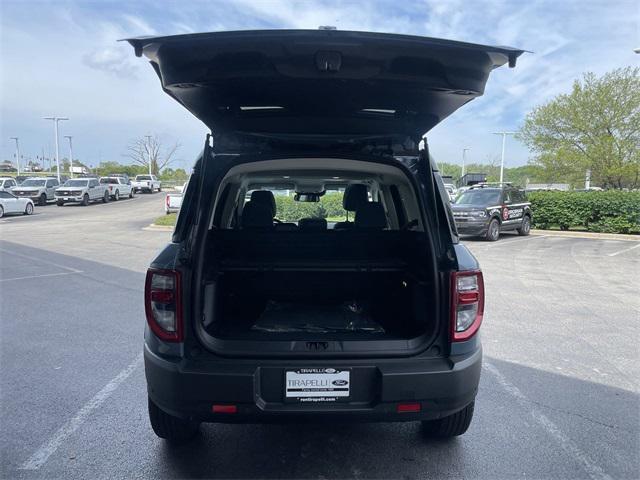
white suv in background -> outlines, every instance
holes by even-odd
[[[108,177],[101,177],[99,182],[107,187],[111,198],[116,201],[124,196],[128,196],[129,198],[133,198],[133,188],[131,184],[131,181],[126,178],[117,176],[110,176]]]
[[[11,192],[13,188],[17,186],[17,183],[15,179],[10,177],[0,177],[0,191]]]

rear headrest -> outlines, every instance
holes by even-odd
[[[355,219],[355,228],[374,229],[383,229],[387,227],[386,215],[382,204],[377,202],[363,204],[356,212]]]
[[[327,230],[327,223],[326,219],[322,218],[303,218],[298,221],[298,225],[300,230],[311,231],[320,231]]]
[[[271,210],[272,214],[272,219],[276,216],[276,203],[275,198],[272,192],[267,190],[257,190],[252,192],[250,200],[255,203],[267,206]]]
[[[243,229],[250,228],[273,228],[273,218],[270,207],[266,205],[250,201],[245,204],[242,213],[241,222],[241,226]]]
[[[366,185],[360,184],[353,184],[347,186],[344,193],[343,200],[343,208],[348,211],[357,211],[359,207],[368,202],[367,188]]]

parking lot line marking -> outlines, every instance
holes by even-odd
[[[55,263],[50,261],[37,258],[15,252],[2,248],[0,248],[0,252],[2,252],[20,257],[31,260],[33,260],[48,264],[53,266],[67,270],[74,273],[81,273],[80,270],[69,267]]]
[[[640,247],[640,244],[635,245],[635,246],[628,248],[612,253],[608,254],[608,256],[612,257],[635,249]]]
[[[480,245],[486,248],[494,248],[500,246],[508,245],[514,243],[520,244],[520,243],[532,240],[543,238],[547,238],[547,235],[532,235],[526,238],[517,238],[512,240],[508,240],[504,239],[488,244]]]
[[[0,279],[0,282],[13,281],[28,279],[32,279],[46,277],[60,276],[77,274],[78,273],[84,273],[81,271],[75,271],[71,272],[64,272],[48,274],[35,275],[19,277],[10,278],[4,279]]]
[[[142,353],[137,358],[109,382],[91,399],[77,412],[77,414],[56,431],[52,437],[45,443],[26,461],[18,468],[21,470],[38,470],[60,446],[63,442],[75,432],[88,419],[92,412],[102,405],[108,398],[133,372],[142,362]]]
[[[529,400],[519,388],[507,380],[505,376],[492,364],[485,361],[482,366],[493,375],[504,390],[512,396],[523,409],[527,410],[534,419],[550,436],[554,438],[563,450],[564,450],[580,463],[590,478],[594,480],[613,480],[605,471],[579,448],[577,444],[561,431],[558,426],[545,415],[534,408]]]

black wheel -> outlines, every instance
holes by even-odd
[[[422,422],[422,427],[424,435],[431,438],[437,438],[446,439],[464,434],[467,430],[472,420],[474,409],[474,401],[462,410],[452,415],[436,420]]]
[[[163,189],[159,186],[158,188],[158,192],[161,192],[162,190]]]
[[[488,241],[496,241],[499,239],[500,231],[500,224],[497,218],[493,218],[490,222],[488,228],[485,238]]]
[[[105,191],[104,196],[103,194],[102,202],[104,203],[108,203],[110,199],[110,197],[108,191]]]
[[[118,190],[117,189],[114,196],[114,200],[117,201],[120,199],[120,195]]]
[[[134,194],[133,188],[131,191],[130,189],[129,198],[133,198]]]
[[[81,204],[83,206],[88,206],[89,204],[89,196],[86,192],[83,196],[83,198]]]
[[[64,201],[60,200],[57,200],[56,203],[57,206],[62,206],[64,205]]]
[[[38,203],[41,206],[45,206],[47,202],[47,198],[45,193],[44,193],[40,195]]]
[[[4,210],[2,206],[0,204],[0,217],[1,219],[4,215]]]
[[[158,437],[165,439],[172,443],[179,444],[187,442],[197,435],[199,428],[199,423],[175,417],[162,411],[149,397],[148,402],[148,409],[151,426]]]
[[[31,203],[27,203],[24,213],[25,215],[29,215],[33,214],[34,208],[33,204]]]
[[[529,216],[524,216],[521,226],[517,229],[518,234],[521,236],[526,236],[530,234],[531,226],[531,220]]]

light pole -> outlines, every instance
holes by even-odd
[[[19,141],[19,137],[10,137],[10,139],[14,140],[16,145],[16,161],[17,171],[17,175],[20,175],[20,164],[19,166],[20,158]]]
[[[472,149],[469,147],[464,147],[462,151],[462,165],[461,178],[464,177],[465,173],[465,168],[466,152]]]
[[[505,150],[506,136],[515,134],[517,132],[503,131],[501,132],[493,132],[493,134],[500,135],[502,135],[502,151],[501,156],[500,179],[500,184],[504,183],[503,182],[504,162],[505,154]]]
[[[58,117],[55,116],[51,117],[43,117],[47,120],[52,120],[54,124],[55,146],[56,163],[57,169],[57,177],[59,183],[60,181],[60,175],[59,152],[59,144],[58,125],[59,121],[70,120],[66,117]]]
[[[151,140],[149,140],[153,137],[150,135],[144,135],[147,140],[147,147],[148,157],[149,175],[152,175],[152,169],[151,165],[152,161],[151,154]]]
[[[64,138],[67,138],[69,142],[69,147],[70,173],[70,178],[73,178],[73,159],[72,140],[72,136],[70,135],[65,135]]]

